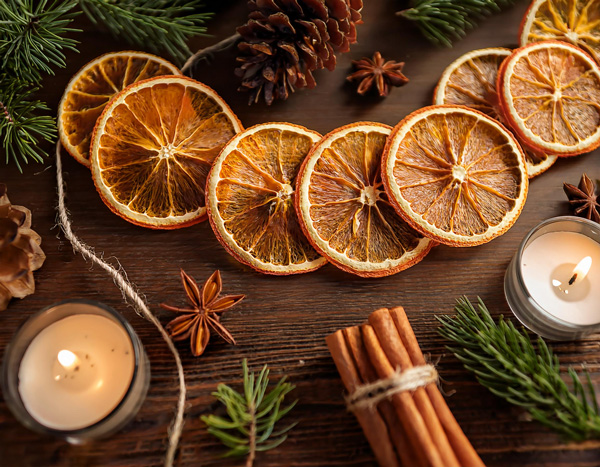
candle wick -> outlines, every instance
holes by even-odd
[[[575,282],[577,278],[577,273],[575,273],[571,278],[568,283],[569,285],[573,285],[574,281]]]

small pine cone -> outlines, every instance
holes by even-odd
[[[237,59],[240,64],[235,72],[242,80],[240,90],[250,91],[249,104],[258,102],[262,95],[268,106],[276,99],[284,100],[297,88],[313,88],[317,84],[311,72],[323,68],[333,70],[336,65],[335,52],[347,52],[351,43],[356,43],[356,25],[361,23],[361,13],[363,0],[249,0],[249,21],[237,29],[243,40],[238,45],[240,53]]]
[[[40,246],[41,242],[41,237],[31,229],[31,211],[23,206],[12,206],[7,195],[6,185],[0,183],[0,311],[5,310],[12,297],[22,298],[34,292],[35,286],[33,271],[41,267],[46,257]]]

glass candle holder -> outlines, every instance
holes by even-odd
[[[4,358],[2,384],[4,397],[10,410],[23,425],[36,431],[60,437],[73,444],[77,444],[110,435],[124,426],[136,415],[144,400],[149,386],[150,374],[149,361],[140,340],[128,322],[112,308],[97,302],[86,300],[67,300],[47,307],[30,318],[21,326],[6,349]]]
[[[522,241],[506,272],[504,286],[506,299],[510,308],[519,321],[527,328],[543,337],[554,340],[575,340],[600,329],[600,225],[590,220],[571,216],[563,216],[545,220],[531,230]]]

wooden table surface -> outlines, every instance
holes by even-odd
[[[397,275],[380,279],[360,279],[328,265],[316,272],[293,277],[270,277],[259,274],[233,260],[215,239],[208,222],[178,231],[152,231],[132,225],[111,213],[98,197],[87,169],[64,155],[68,202],[75,233],[114,264],[119,261],[164,325],[174,316],[158,307],[160,301],[182,305],[184,298],[178,274],[181,267],[201,281],[217,269],[222,271],[225,293],[246,293],[248,299],[225,314],[223,321],[239,342],[236,348],[214,338],[203,357],[194,358],[185,342],[178,345],[185,369],[188,394],[185,427],[175,463],[182,466],[242,466],[240,461],[222,459],[223,448],[207,433],[199,417],[218,408],[211,394],[219,382],[240,385],[241,360],[246,357],[254,370],[268,362],[274,378],[286,374],[297,387],[293,394],[300,402],[288,418],[299,423],[282,446],[258,457],[256,466],[371,466],[376,462],[355,418],[344,409],[342,385],[325,344],[325,336],[337,329],[361,323],[371,311],[382,306],[404,305],[423,350],[436,360],[447,391],[455,391],[447,403],[486,464],[500,466],[526,465],[579,466],[600,465],[600,441],[567,443],[537,423],[527,421],[521,412],[495,397],[477,383],[444,348],[445,341],[437,335],[435,314],[452,313],[454,300],[463,294],[473,298],[481,296],[493,312],[510,314],[503,293],[503,274],[523,235],[543,219],[569,213],[561,183],[577,183],[583,171],[597,179],[600,174],[600,156],[596,153],[557,162],[549,171],[532,181],[526,206],[518,222],[507,234],[485,245],[468,249],[436,247],[422,263]],[[51,466],[161,465],[178,393],[174,360],[155,328],[124,304],[119,291],[105,273],[77,256],[55,224],[56,191],[54,162],[50,159],[43,165],[29,165],[21,176],[13,165],[0,166],[0,180],[8,184],[11,202],[31,208],[34,228],[42,237],[47,260],[36,274],[36,294],[14,302],[1,314],[0,356],[18,326],[34,312],[54,302],[75,297],[99,300],[121,311],[139,333],[151,361],[152,375],[148,396],[136,419],[112,438],[79,447],[29,431],[20,425],[0,398],[0,466]],[[292,95],[287,102],[247,107],[247,95],[236,92],[235,50],[219,53],[210,64],[200,64],[193,76],[213,87],[230,105],[246,126],[268,121],[286,121],[303,125],[323,133],[357,120],[371,120],[393,125],[410,112],[429,103],[438,77],[451,61],[473,48],[516,45],[520,19],[527,6],[524,1],[486,20],[451,49],[437,48],[425,41],[412,26],[393,15],[405,5],[402,1],[367,0],[357,42],[349,53],[339,56],[337,70],[317,72],[318,87]],[[406,87],[394,89],[388,99],[360,98],[344,80],[352,61],[378,50],[387,58],[406,61],[405,72],[411,80]],[[54,110],[68,80],[81,66],[101,53],[129,48],[78,19],[87,32],[75,36],[81,41],[80,54],[67,53],[68,67],[45,79],[42,96]],[[209,27],[215,37],[193,40],[193,50],[227,36],[246,20],[246,4],[242,1],[225,1]],[[600,352],[596,337],[579,342],[553,345],[564,364],[586,364],[600,385],[598,364]]]

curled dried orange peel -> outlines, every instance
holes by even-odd
[[[471,51],[463,55],[450,64],[444,71],[434,93],[434,104],[463,105],[480,111],[493,118],[503,122],[503,117],[499,107],[498,97],[496,88],[498,71],[501,64],[511,53],[511,49],[503,48],[486,48]],[[557,156],[544,153],[524,150],[527,165],[528,177],[532,178],[544,172],[557,161]]]
[[[90,153],[93,181],[105,204],[114,212],[130,222],[146,227],[161,229],[173,229],[194,224],[206,219],[205,186],[207,176],[213,161],[225,144],[242,129],[241,123],[220,96],[208,86],[183,76],[161,76],[132,84],[116,96],[104,110],[95,126]]]
[[[500,105],[504,118],[517,135],[520,141],[533,150],[564,156],[576,155],[591,151],[600,145],[600,69],[594,60],[582,50],[565,42],[555,41],[545,41],[530,44],[514,51],[503,63],[499,72],[497,85]]]
[[[547,40],[559,40],[569,42],[583,49],[591,55],[596,61],[600,61],[600,2],[596,0],[533,0],[523,18],[519,34],[521,47],[529,43]]]
[[[380,277],[396,273],[415,264],[425,257],[431,248],[433,242],[414,231],[395,211],[385,193],[381,179],[381,156],[392,127],[378,123],[358,122],[337,129],[326,135],[315,145],[302,165],[298,178],[295,204],[303,231],[315,249],[340,269],[364,277]]]
[[[206,203],[210,222],[217,238],[229,253],[239,261],[262,273],[281,275],[309,272],[325,264],[326,260],[315,251],[302,232],[293,204],[293,197],[299,168],[312,147],[321,138],[320,134],[300,126],[287,123],[266,123],[252,127],[237,135],[225,146],[215,161],[207,181]]]
[[[452,246],[472,246],[485,243],[502,234],[512,226],[517,219],[525,202],[528,189],[527,171],[522,149],[512,134],[496,121],[480,112],[462,106],[430,106],[411,113],[395,127],[387,142],[382,162],[383,181],[390,200],[402,218],[414,229],[433,240]]]
[[[90,166],[89,156],[90,142],[94,126],[105,107],[112,98],[130,84],[160,75],[179,75],[180,71],[174,65],[160,57],[148,53],[132,51],[122,51],[102,55],[88,63],[77,72],[68,83],[58,107],[58,115],[57,120],[59,137],[62,145],[76,160],[86,166]]]

